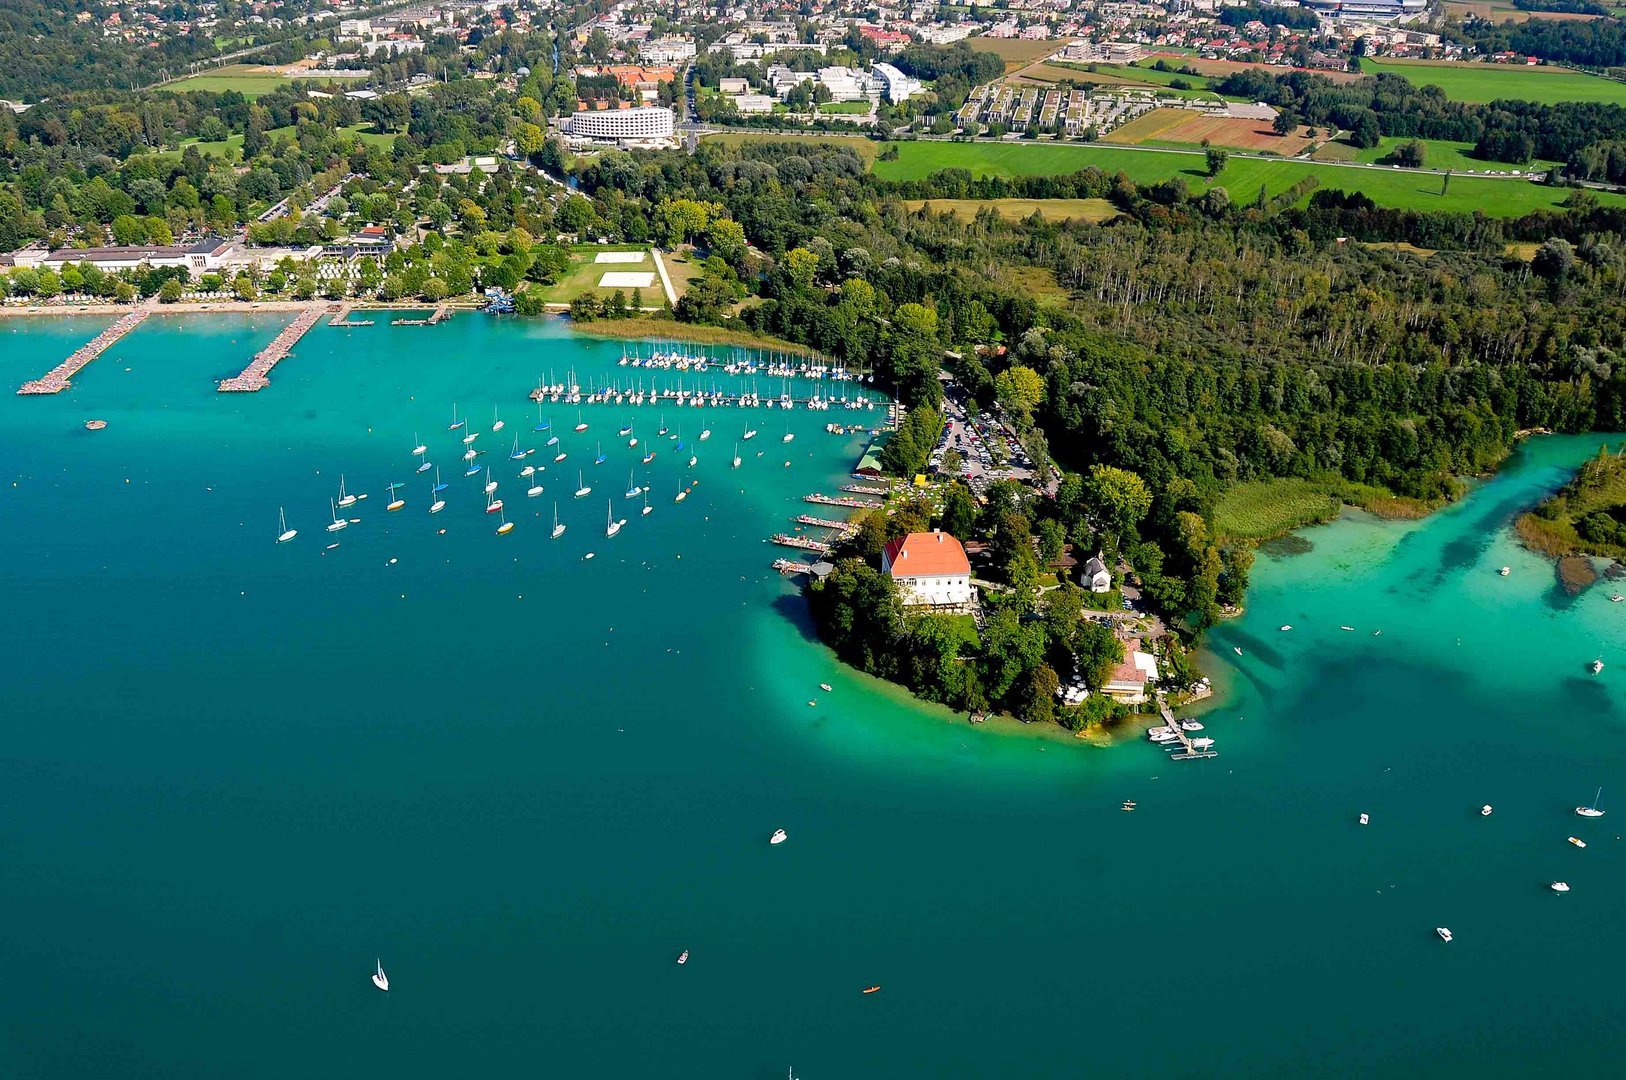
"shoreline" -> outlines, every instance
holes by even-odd
[[[621,319],[600,319],[585,323],[570,322],[572,331],[588,336],[621,340],[675,340],[698,344],[732,346],[767,349],[790,355],[817,357],[817,350],[796,343],[731,328],[678,322],[670,319],[625,318]]]
[[[317,300],[267,300],[263,301],[181,301],[173,303],[147,302],[130,304],[106,303],[18,306],[0,306],[0,318],[32,318],[60,316],[117,316],[144,309],[153,315],[176,314],[240,314],[264,312],[297,313],[313,309],[327,310],[331,307],[348,307],[351,312],[382,311],[432,310],[444,306],[459,312],[480,310],[474,302],[435,304],[415,300],[390,303]]]

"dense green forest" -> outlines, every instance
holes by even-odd
[[[1510,51],[1555,62],[1598,69],[1626,66],[1626,25],[1614,17],[1583,21],[1532,19],[1520,22],[1508,21],[1496,24],[1476,19],[1461,30],[1459,37],[1488,53]]]

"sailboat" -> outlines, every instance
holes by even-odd
[[[554,458],[555,463],[563,461],[567,456],[565,452],[561,450]]]
[[[625,493],[625,497],[630,499],[638,497],[642,492],[642,488],[633,482],[633,471],[629,468],[629,486]]]
[[[621,437],[626,437],[631,434],[633,427],[631,423],[629,422],[619,430],[618,435]]]
[[[680,486],[675,498],[674,502],[681,502],[685,500],[689,492],[688,489]]]
[[[504,505],[502,500],[495,498],[493,494],[488,493],[488,503],[485,513],[500,512]]]
[[[483,470],[471,457],[469,466],[465,471],[465,476],[476,476]]]
[[[440,485],[436,485],[431,494],[432,500],[429,509],[429,514],[434,514],[440,512],[445,507],[445,501],[437,496],[440,489]]]
[[[448,430],[456,430],[462,428],[465,422],[457,417],[457,409],[454,402],[453,413],[453,422],[449,425]]]
[[[505,514],[500,513],[500,521],[501,523],[496,531],[495,535],[503,535],[511,531],[514,527],[514,523],[507,522]]]
[[[527,491],[527,497],[535,497],[543,493],[543,487],[538,476],[534,483]]]
[[[297,535],[297,530],[289,529],[287,526],[284,509],[279,506],[279,516],[280,528],[277,543],[285,543],[294,539]]]
[[[787,430],[782,438],[782,443],[788,443],[794,440],[795,434],[787,429]]]
[[[648,496],[648,491],[646,487],[643,492],[644,498],[644,506],[642,510],[642,515],[646,516],[652,512],[652,508],[649,503]]]
[[[555,539],[562,535],[566,528],[563,524],[559,523],[557,513],[557,501],[554,510],[554,522],[551,534],[551,538]]]
[[[614,537],[625,523],[625,520],[617,521],[613,516],[613,504],[607,503],[607,524],[606,537]]]
[[[509,456],[511,460],[522,460],[527,454],[519,448],[519,443],[517,433],[514,440],[513,448]]]
[[[403,485],[396,483],[391,483],[388,487],[390,494],[391,500],[386,507],[387,511],[394,512],[403,508],[405,504],[404,500],[396,497],[396,490]]]
[[[602,451],[601,441],[598,445],[597,452],[594,462],[595,465],[603,464],[607,460],[607,456]]]
[[[354,504],[357,500],[357,496],[350,494],[346,492],[344,475],[341,473],[341,483],[339,496],[336,505],[341,508],[346,508]]]
[[[688,465],[691,469],[695,467],[698,460],[697,455],[691,454]]]
[[[389,987],[389,981],[381,966],[381,960],[375,960],[376,971],[372,976],[372,982],[382,991],[388,992]]]
[[[743,440],[749,440],[755,437],[757,433],[756,430],[747,428],[743,435]]]
[[[441,481],[438,466],[436,469],[436,479],[432,490],[432,494],[438,494],[447,489],[449,485]]]
[[[1605,812],[1597,808],[1597,804],[1601,797],[1601,787],[1595,796],[1594,803],[1588,807],[1580,807],[1576,808],[1575,813],[1579,816],[1590,818],[1595,818],[1603,816]]]
[[[669,429],[664,422],[664,415],[661,414],[659,427],[657,435],[663,437],[668,434]]]
[[[536,474],[537,468],[531,465],[528,465],[521,469],[519,475],[522,478],[528,478]]]
[[[494,421],[491,430],[494,432],[502,430],[505,424],[498,416],[498,409],[494,405]]]
[[[698,441],[704,441],[708,440],[711,434],[710,429],[708,428],[702,430],[698,437]]]
[[[331,524],[326,527],[326,531],[331,532],[339,531],[347,527],[349,521],[337,517],[336,511],[333,501],[330,499],[330,510],[333,520]]]
[[[741,464],[741,458],[738,452],[738,444],[736,443],[734,455],[732,461],[732,468],[738,468]]]
[[[578,409],[578,423],[574,429],[577,432],[581,432],[587,430],[588,426],[581,418],[581,413]]]
[[[484,487],[484,492],[489,495],[497,489],[498,485],[496,481],[491,479],[489,466],[486,471],[487,482]]]
[[[575,493],[575,497],[579,498],[590,494],[591,488],[584,483],[581,471],[579,469],[578,476],[579,486]]]
[[[420,474],[428,471],[432,467],[432,463],[426,459],[418,465],[416,472]]]
[[[426,454],[427,448],[426,444],[417,443],[417,434],[415,431],[414,438],[415,446],[411,453],[415,456],[421,456]]]
[[[656,455],[655,449],[651,448],[642,459],[642,464],[650,464],[654,459]]]
[[[463,437],[463,443],[467,445],[471,444],[477,440],[480,433],[472,430]]]
[[[541,411],[541,401],[538,400],[538,423],[533,427],[533,431],[539,432],[547,430],[551,427],[551,421],[543,418]]]

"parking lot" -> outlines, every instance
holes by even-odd
[[[963,403],[951,392],[944,401],[945,426],[943,434],[930,459],[930,467],[941,472],[944,454],[951,449],[960,454],[962,465],[958,474],[978,497],[985,495],[988,487],[994,480],[1009,479],[1031,485],[1034,479],[1033,465],[1013,433],[993,414],[986,412],[975,415],[968,414]]]

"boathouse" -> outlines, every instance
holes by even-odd
[[[928,533],[912,533],[889,542],[883,550],[882,568],[896,584],[902,601],[906,606],[926,606],[941,607],[965,605],[972,602],[971,570],[964,548],[958,539],[939,530]]]

